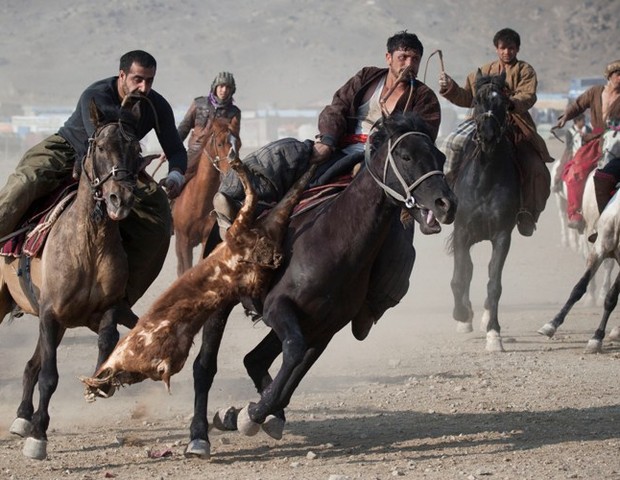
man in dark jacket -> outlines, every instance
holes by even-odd
[[[100,108],[119,108],[126,95],[138,93],[145,96],[148,101],[140,102],[141,113],[137,133],[138,138],[142,138],[154,128],[169,163],[169,174],[163,181],[163,185],[168,191],[168,196],[172,198],[178,195],[182,189],[187,161],[186,151],[177,133],[173,112],[168,102],[152,88],[156,70],[156,61],[149,53],[139,50],[128,52],[121,57],[118,76],[107,78],[94,83],[83,92],[73,113],[57,133],[45,139],[26,152],[0,194],[0,238],[7,236],[14,230],[31,205],[38,199],[51,193],[65,183],[72,175],[74,164],[85,156],[88,148],[88,140],[96,130],[89,117],[89,108],[92,98]],[[131,305],[140,298],[159,273],[166,256],[170,239],[171,217],[168,200],[164,191],[153,179],[146,175],[140,175],[135,192],[135,204],[129,216],[120,223],[121,234],[129,265],[129,275],[127,289],[127,300]]]

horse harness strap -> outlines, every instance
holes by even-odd
[[[392,143],[391,139],[388,140],[388,152],[386,161],[384,167],[383,180],[380,180],[370,168],[370,149],[367,141],[365,152],[365,164],[372,177],[375,181],[388,195],[397,200],[404,201],[406,208],[422,207],[416,201],[412,193],[420,184],[428,178],[435,175],[444,175],[443,171],[439,170],[433,170],[426,173],[421,176],[410,185],[407,185],[407,183],[398,169],[393,157],[392,153],[400,141],[404,138],[410,135],[418,135],[430,139],[426,134],[412,131],[403,134]],[[385,184],[388,171],[388,165],[391,167],[396,177],[403,188],[406,196],[400,194]]]

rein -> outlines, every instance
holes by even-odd
[[[384,191],[389,196],[396,200],[404,202],[406,208],[425,208],[417,203],[412,193],[421,183],[430,177],[436,175],[444,175],[443,171],[437,170],[433,170],[426,173],[421,176],[410,185],[405,181],[395,162],[392,152],[402,139],[410,135],[415,135],[423,137],[431,141],[427,134],[411,131],[413,132],[407,132],[401,135],[392,144],[391,137],[388,141],[388,151],[385,163],[384,162],[383,180],[379,179],[370,167],[370,156],[369,139],[366,143],[365,154],[365,164],[371,176],[375,181]],[[403,188],[405,196],[394,190],[385,183],[387,178],[388,168],[389,164],[396,177]]]

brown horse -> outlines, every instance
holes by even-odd
[[[99,353],[97,367],[109,356],[120,337],[116,326],[120,323],[132,329],[137,319],[123,300],[128,274],[127,258],[123,248],[118,221],[128,217],[134,202],[134,192],[141,163],[139,138],[134,133],[139,117],[139,102],[104,113],[91,101],[90,116],[96,130],[89,141],[88,152],[80,166],[80,180],[75,200],[60,215],[52,227],[40,258],[23,257],[19,258],[2,257],[0,261],[0,321],[17,305],[25,312],[39,317],[40,325],[38,341],[33,355],[26,365],[23,377],[23,396],[10,431],[26,438],[23,450],[25,456],[36,459],[44,459],[47,455],[47,431],[50,420],[48,409],[51,398],[58,384],[57,349],[67,328],[86,326],[98,334]],[[34,388],[39,383],[39,405],[35,412],[33,403]],[[30,278],[19,273],[29,270]],[[30,260],[25,269],[21,262]]]
[[[193,266],[193,248],[200,244],[204,245],[215,222],[215,217],[210,214],[213,209],[213,198],[218,189],[220,182],[220,174],[226,172],[229,167],[228,162],[237,157],[241,144],[239,138],[226,119],[216,118],[208,123],[202,136],[202,149],[196,158],[190,160],[190,164],[186,176],[187,182],[183,190],[172,206],[172,210],[176,240],[177,270],[178,277]]]

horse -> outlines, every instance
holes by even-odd
[[[181,275],[193,265],[193,248],[201,243],[204,247],[216,219],[210,214],[213,209],[213,198],[219,186],[221,174],[229,170],[228,162],[236,157],[241,147],[240,139],[231,128],[228,120],[221,118],[216,118],[209,121],[202,137],[202,148],[197,157],[191,162],[186,174],[187,182],[181,193],[175,200],[172,207],[172,213],[174,221],[175,245],[177,260],[177,276]]]
[[[81,171],[75,199],[58,217],[51,227],[40,258],[20,257],[1,257],[0,262],[0,321],[17,305],[23,312],[40,317],[39,338],[33,355],[27,363],[23,376],[23,396],[10,432],[26,438],[22,453],[27,457],[40,460],[47,458],[47,434],[50,418],[48,410],[51,398],[58,384],[57,349],[67,328],[86,326],[98,334],[98,355],[97,366],[107,358],[119,339],[118,323],[132,329],[137,319],[123,299],[128,275],[128,267],[118,223],[128,216],[134,203],[134,191],[141,165],[140,144],[135,132],[140,113],[139,102],[124,102],[120,110],[101,111],[92,100],[90,107],[90,116],[95,129],[89,141],[88,153],[74,171]],[[39,404],[35,412],[33,403],[34,388],[39,383]],[[30,271],[30,282],[23,280],[20,271]],[[30,258],[30,265],[20,263]]]
[[[508,99],[504,93],[505,85],[505,74],[485,76],[479,70],[476,77],[476,91],[473,108],[473,118],[476,130],[475,139],[462,154],[460,169],[455,178],[453,188],[459,203],[452,234],[448,240],[448,249],[454,256],[454,266],[451,284],[454,300],[453,318],[457,321],[457,332],[472,332],[473,311],[469,295],[473,271],[470,249],[473,245],[482,241],[491,241],[492,249],[488,270],[487,296],[480,328],[486,332],[486,350],[492,352],[504,352],[498,319],[499,301],[502,291],[501,279],[504,266],[511,244],[511,235],[516,223],[520,205],[520,176],[518,171],[515,147],[506,134],[509,119]]]
[[[584,192],[583,215],[586,222],[585,234],[590,235],[596,230],[598,234],[587,260],[585,272],[572,290],[568,300],[551,322],[546,323],[537,332],[551,338],[562,324],[575,303],[581,299],[586,292],[589,284],[601,265],[609,259],[615,259],[620,265],[620,225],[617,220],[620,214],[620,198],[616,192],[600,215],[594,192],[593,179],[589,178]],[[598,327],[588,342],[585,349],[585,353],[601,353],[606,328],[609,317],[616,306],[620,289],[620,272],[609,289],[605,298],[603,315]],[[602,150],[603,154],[600,164],[604,165],[613,158],[620,158],[620,136],[618,129],[610,128],[604,133]],[[609,338],[613,340],[620,340],[620,327],[615,327],[610,333]]]
[[[232,407],[214,418],[214,427],[237,430],[247,435],[253,435],[261,428],[273,438],[281,439],[285,421],[284,411],[298,384],[328,345],[334,335],[350,322],[354,322],[368,310],[367,300],[379,282],[373,270],[387,257],[402,263],[400,245],[415,254],[412,244],[413,224],[403,227],[400,222],[400,213],[404,209],[423,222],[449,224],[455,219],[456,199],[446,182],[443,173],[444,156],[435,146],[420,118],[414,114],[388,116],[372,136],[372,144],[366,148],[365,165],[342,192],[317,207],[293,215],[283,246],[284,260],[261,304],[263,321],[272,330],[244,359],[244,364],[260,395],[260,400],[239,410]],[[225,326],[233,305],[227,305],[211,315],[203,326],[201,349],[193,364],[195,397],[193,418],[190,427],[190,441],[185,450],[185,456],[210,457],[207,412],[208,396],[217,368],[217,356]],[[282,353],[282,365],[273,379],[269,372],[270,365]],[[380,279],[381,284],[394,281],[395,271],[389,270]]]

